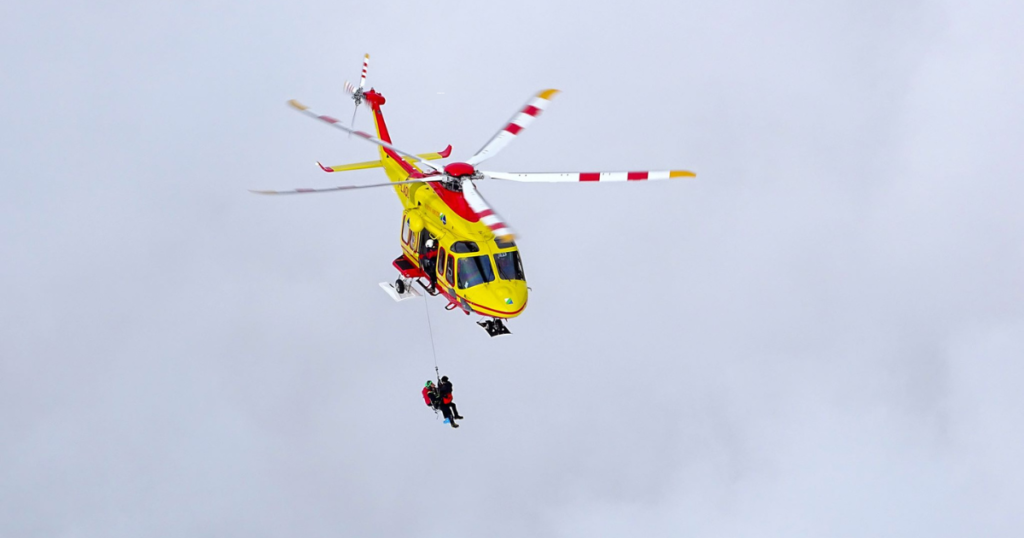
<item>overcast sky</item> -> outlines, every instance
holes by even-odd
[[[0,8],[0,537],[654,536],[1020,536],[1024,531],[1024,214],[1024,74],[1021,2],[593,2],[429,0],[418,2],[4,2]],[[376,285],[395,278],[401,205],[389,190],[280,198],[253,196],[247,188],[320,187],[385,179],[379,169],[326,176],[314,166],[374,159],[376,150],[286,108],[290,97],[346,119],[351,110],[342,83],[356,78],[365,52],[372,56],[368,82],[388,98],[384,111],[396,145],[413,152],[437,151],[452,143],[457,159],[471,156],[537,89],[561,88],[549,111],[487,167],[507,171],[690,169],[699,177],[664,183],[607,185],[480,183],[479,188],[516,229],[532,293],[526,313],[509,324],[514,335],[494,339],[440,300],[393,303]],[[451,376],[464,421],[457,431],[440,424],[418,394],[434,373],[426,317],[429,311],[442,374]]]

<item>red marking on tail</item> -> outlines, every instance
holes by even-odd
[[[426,177],[426,176],[414,168],[400,156],[388,148],[382,148],[385,154],[394,160],[402,169],[408,173],[411,178],[415,178],[417,179]]]
[[[370,105],[374,115],[379,138],[390,144],[392,141],[382,114],[380,107],[386,103],[386,99],[381,95],[372,89],[364,95]]]

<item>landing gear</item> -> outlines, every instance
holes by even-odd
[[[412,286],[409,280],[399,279],[392,283],[382,282],[378,285],[393,299],[397,302],[417,297],[421,297],[423,295]]]
[[[491,320],[481,321],[477,322],[491,337],[508,334],[511,334],[500,318],[495,318]]]
[[[414,282],[418,284],[424,292],[433,297],[439,295],[440,292],[437,290],[436,286],[433,282],[428,279],[426,285],[423,278],[417,278]]]

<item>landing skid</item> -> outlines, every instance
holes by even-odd
[[[492,320],[480,321],[476,322],[480,326],[492,337],[509,334],[511,333],[501,319],[496,318]]]
[[[420,292],[411,285],[411,281],[407,281],[400,279],[393,283],[383,282],[379,283],[380,287],[393,299],[397,302],[423,296]]]

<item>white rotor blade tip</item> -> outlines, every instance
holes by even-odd
[[[495,135],[474,155],[465,162],[474,166],[494,156],[510,143],[519,133],[530,125],[546,108],[552,98],[560,91],[555,89],[547,89],[537,93],[509,120],[505,127]]]

